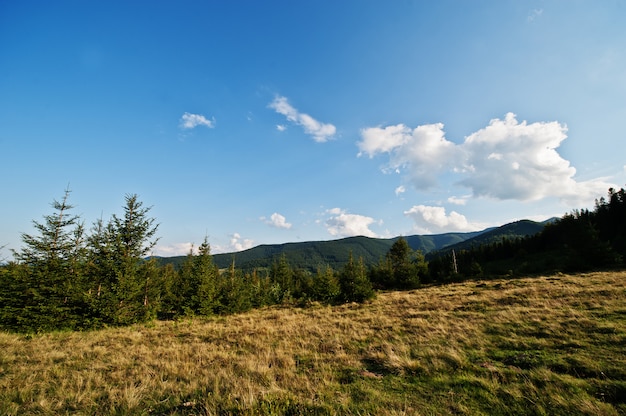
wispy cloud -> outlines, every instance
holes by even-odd
[[[329,217],[325,223],[326,228],[330,235],[337,237],[361,236],[376,237],[379,236],[369,228],[372,224],[381,223],[371,217],[355,214],[348,214],[345,210],[338,208],[334,208],[326,211],[326,213]]]
[[[268,105],[278,113],[283,115],[291,122],[302,127],[306,134],[310,135],[316,142],[325,142],[332,138],[336,132],[336,128],[334,125],[320,122],[309,115],[300,112],[289,104],[287,98],[282,96],[278,96]],[[285,126],[280,125],[276,127],[280,131],[284,131]]]
[[[411,129],[402,124],[384,127],[374,127],[361,130],[362,141],[358,142],[359,154],[371,157],[385,153],[389,159],[386,168],[405,173],[415,189],[426,190],[438,184],[441,174],[452,174],[459,177],[458,183],[472,190],[472,197],[488,197],[500,200],[534,201],[550,197],[557,197],[569,203],[586,202],[610,187],[602,178],[578,182],[574,177],[577,170],[556,151],[566,137],[567,127],[559,122],[518,122],[514,113],[507,113],[504,119],[492,119],[488,126],[467,136],[461,145],[447,140],[441,123],[424,125]]]
[[[395,192],[396,196],[400,196],[399,195],[406,192],[406,189],[404,185],[401,185],[397,187],[394,192]]]
[[[215,119],[208,120],[204,115],[197,114],[193,114],[185,112],[181,118],[179,124],[180,128],[185,129],[192,129],[198,126],[205,126],[212,129],[215,125]]]
[[[466,205],[467,202],[471,195],[468,195],[460,197],[452,196],[447,199],[447,202],[456,205]]]
[[[278,213],[273,213],[268,220],[266,217],[261,217],[261,220],[267,224],[273,227],[281,229],[290,229],[292,226],[292,224],[287,222],[285,217],[282,215]]]
[[[540,18],[543,13],[543,9],[534,9],[530,11],[527,17],[527,21],[530,22],[531,22],[539,18]]]

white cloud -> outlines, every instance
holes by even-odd
[[[447,199],[448,203],[454,204],[457,205],[466,205],[467,201],[470,197],[470,195],[460,197],[452,196]]]
[[[198,114],[193,114],[185,112],[181,118],[180,123],[180,128],[185,129],[192,129],[198,126],[205,126],[209,128],[213,128],[215,124],[215,119],[209,120],[205,116]]]
[[[389,159],[387,168],[405,172],[415,188],[423,190],[436,185],[441,174],[452,173],[461,177],[458,183],[471,189],[473,197],[487,197],[503,200],[533,201],[549,197],[557,197],[570,203],[574,201],[587,201],[603,193],[610,185],[600,178],[580,183],[574,179],[576,169],[555,150],[566,137],[567,127],[559,122],[518,122],[514,113],[508,113],[503,120],[493,118],[488,126],[467,136],[461,145],[446,140],[442,123],[423,125],[411,130],[402,125],[369,128],[361,131],[362,141],[357,143],[361,154],[365,153],[372,157],[378,154],[387,154]]]
[[[424,234],[456,231],[460,232],[475,231],[485,228],[484,224],[474,223],[469,223],[465,216],[454,211],[447,215],[444,207],[436,206],[416,205],[404,212],[404,215],[414,220],[416,232]]]
[[[325,225],[328,231],[332,236],[341,237],[358,236],[377,237],[376,233],[369,229],[370,225],[377,223],[373,218],[356,214],[349,214],[339,208],[334,208],[326,211],[331,215],[326,221]]]
[[[261,220],[265,222],[267,224],[273,227],[283,229],[289,229],[293,226],[292,225],[291,223],[286,222],[286,218],[282,215],[278,213],[273,213],[268,220],[266,217],[261,217]]]
[[[402,124],[382,128],[378,127],[363,129],[361,133],[363,140],[357,143],[360,150],[359,155],[366,153],[371,157],[381,153],[387,153],[389,157],[388,169],[398,171],[407,170],[411,181],[417,189],[428,189],[436,184],[437,173],[451,169],[458,161],[460,157],[460,149],[453,143],[445,139],[442,123],[419,126],[412,130]]]
[[[246,250],[253,247],[254,241],[250,239],[243,239],[239,233],[232,233],[230,240],[229,251],[239,251]]]
[[[358,155],[359,157],[366,153],[371,158],[378,153],[383,153],[390,152],[396,148],[403,146],[410,140],[410,134],[411,130],[403,124],[397,124],[399,125],[384,127],[386,128],[376,127],[368,128],[361,130],[362,141],[358,143],[360,151]]]
[[[396,196],[397,196],[405,192],[406,192],[406,190],[405,186],[401,185],[395,189],[395,192]]]
[[[156,256],[168,257],[177,256],[187,255],[194,246],[193,243],[187,242],[182,243],[177,243],[166,245],[158,245],[154,247],[152,254]]]
[[[285,131],[288,128],[284,125],[278,124],[280,125],[276,125],[276,129],[281,132]]]
[[[278,113],[283,115],[291,122],[302,127],[306,134],[310,135],[317,142],[325,142],[332,138],[336,132],[335,126],[331,124],[321,123],[309,115],[304,113],[301,113],[289,104],[287,98],[282,96],[278,96],[268,105]],[[278,125],[277,127],[279,131],[283,131],[285,127],[284,125],[282,130]]]

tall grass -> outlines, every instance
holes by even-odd
[[[368,304],[331,307],[316,305],[306,308],[267,308],[235,316],[162,322],[82,333],[64,332],[30,336],[0,333],[0,415],[46,414],[355,414],[422,415],[467,414],[574,414],[607,415],[626,414],[626,271],[505,280],[476,281],[403,292],[384,293]]]

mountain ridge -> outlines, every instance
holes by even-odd
[[[388,238],[377,238],[362,236],[355,236],[332,240],[293,242],[274,244],[262,244],[243,251],[226,253],[212,254],[213,260],[220,269],[228,268],[234,261],[237,268],[248,270],[270,268],[275,260],[284,254],[291,266],[314,272],[320,267],[330,266],[334,269],[339,269],[346,263],[351,255],[355,258],[361,257],[366,265],[373,265],[383,258],[396,240],[401,237],[406,240],[411,249],[421,251],[426,255],[445,252],[452,249],[459,250],[477,245],[499,241],[503,238],[519,238],[535,234],[542,230],[546,223],[555,220],[551,219],[541,222],[526,220],[520,220],[497,227],[490,227],[483,230],[470,232],[453,232],[438,234],[399,236]],[[159,261],[163,264],[171,263],[175,267],[179,267],[188,256],[174,256],[172,257],[160,257]]]

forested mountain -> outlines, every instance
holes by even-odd
[[[221,269],[225,269],[231,266],[234,260],[237,268],[248,270],[269,268],[278,257],[285,255],[291,266],[314,272],[319,266],[329,266],[335,269],[343,267],[348,261],[350,253],[356,258],[362,258],[366,265],[373,265],[386,255],[393,244],[399,237],[385,239],[356,236],[336,240],[260,245],[247,250],[231,253],[214,254],[213,258],[216,265]],[[462,232],[427,235],[414,235],[403,237],[412,250],[419,250],[424,254],[444,250],[449,247],[458,247],[463,248],[501,240],[503,238],[517,238],[535,234],[543,229],[544,224],[528,220],[518,222],[474,232]],[[177,256],[158,259],[161,264],[171,264],[177,268],[185,261],[186,256]]]
[[[427,252],[427,258],[432,258],[436,256],[451,252],[453,250],[457,251],[466,250],[483,245],[498,243],[504,239],[514,241],[518,239],[534,235],[542,231],[545,225],[555,221],[557,219],[553,218],[542,222],[537,222],[529,220],[522,220],[507,224],[494,228],[488,229],[472,238],[467,239],[454,244],[445,245],[441,248]]]
[[[626,192],[623,188],[619,190],[610,188],[607,198],[603,197],[595,201],[595,210],[575,210],[559,219],[548,221],[540,232],[523,238],[504,238],[500,240],[485,241],[481,244],[469,244],[463,247],[457,245],[455,250],[443,250],[429,258],[428,281],[442,281],[472,277],[499,275],[523,275],[539,273],[594,271],[600,268],[623,267],[626,256]]]
[[[366,265],[373,265],[383,258],[394,243],[399,237],[385,239],[356,236],[336,240],[278,244],[260,245],[244,251],[233,253],[214,254],[213,258],[216,265],[221,269],[225,269],[231,266],[234,260],[236,267],[243,270],[262,269],[269,268],[278,257],[285,255],[292,267],[303,269],[314,272],[321,266],[329,266],[336,270],[341,268],[349,261],[350,252],[356,258],[362,258]],[[481,231],[438,234],[434,235],[415,235],[403,237],[412,250],[419,250],[425,254],[456,244],[464,242],[470,243],[486,233],[492,234],[497,229],[489,228]],[[521,237],[539,232],[543,228],[543,224],[527,221],[527,227],[503,226],[503,233],[497,235],[498,240],[503,236],[513,238]],[[159,258],[160,264],[171,264],[178,268],[184,261],[186,256]]]

